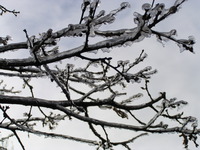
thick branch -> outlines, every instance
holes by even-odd
[[[70,50],[67,50],[63,52],[53,55],[48,56],[40,59],[39,65],[51,63],[59,61],[65,59],[73,57],[78,56],[82,53],[88,52],[90,51],[97,50],[103,48],[109,48],[114,46],[121,45],[128,41],[133,41],[140,37],[140,32],[138,31],[137,33],[133,34],[125,35],[112,39],[110,39],[98,42],[96,44],[92,44],[87,46],[87,49],[84,49],[84,45],[74,48]],[[28,58],[24,59],[0,59],[0,66],[25,66],[38,65],[38,61],[37,63],[34,58]]]
[[[12,96],[1,95],[0,98],[0,103],[3,104],[16,104],[28,106],[36,106],[49,108],[54,109],[56,109],[56,105],[61,105],[59,106],[67,107],[72,106],[72,103],[69,101],[65,100],[61,101],[55,100],[48,100],[36,98],[30,97]],[[143,104],[137,105],[133,105],[129,106],[127,105],[123,105],[113,101],[113,99],[106,99],[102,101],[90,102],[85,102],[78,100],[74,100],[73,103],[77,106],[88,107],[93,106],[97,106],[108,105],[127,110],[136,110],[141,109],[147,107],[149,107],[155,103],[163,99],[163,95],[161,95],[153,101],[148,102]]]
[[[0,53],[2,52],[11,51],[9,50],[23,49],[28,49],[28,47],[27,42],[22,42],[18,43],[14,43],[2,46],[0,46]]]

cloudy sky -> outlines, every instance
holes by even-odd
[[[158,70],[158,74],[153,77],[151,83],[151,92],[156,95],[158,92],[165,91],[169,97],[175,97],[186,100],[190,103],[186,108],[183,108],[188,115],[196,116],[200,121],[200,115],[198,111],[200,106],[200,91],[199,93],[200,85],[200,41],[200,18],[199,14],[200,0],[188,0],[182,7],[177,14],[167,19],[156,28],[159,31],[169,31],[172,29],[177,29],[179,39],[186,38],[192,34],[196,40],[196,45],[194,46],[195,54],[193,54],[187,51],[180,53],[178,46],[172,42],[167,42],[164,46],[156,41],[156,38],[147,39],[140,43],[136,44],[131,47],[126,47],[128,53],[122,53],[118,50],[115,57],[117,59],[119,55],[123,55],[124,59],[135,59],[136,55],[137,57],[143,48],[148,55],[148,59],[145,61],[146,65],[150,65]],[[50,27],[55,31],[66,27],[70,24],[75,24],[79,22],[81,12],[80,7],[82,0],[34,0],[23,0],[17,1],[11,0],[1,0],[1,5],[2,5],[10,9],[20,10],[20,13],[17,18],[10,14],[6,14],[1,18],[0,25],[0,36],[12,35],[13,42],[20,42],[26,40],[23,29],[27,29],[29,35],[37,35],[42,32],[47,31]],[[93,150],[94,147],[70,141],[65,141],[58,139],[44,139],[44,137],[31,136],[32,138],[28,139],[24,138],[24,145],[28,150],[43,149],[47,149],[52,150],[56,148],[60,150],[69,149],[89,149]],[[151,136],[139,139],[132,148],[139,150],[147,150],[151,149],[158,150],[166,150],[170,149],[183,150],[182,141],[172,135],[155,136]],[[115,28],[131,28],[135,26],[133,22],[133,13],[136,11],[141,12],[142,3],[148,2],[150,0],[126,0],[131,3],[131,8],[125,10],[118,15],[116,22],[112,27]],[[107,12],[118,7],[123,0],[102,0],[99,10],[103,9]],[[19,150],[20,148],[19,144],[14,140],[9,143],[13,150]],[[166,7],[172,5],[175,0],[156,0],[156,3],[165,2]],[[69,41],[66,49],[76,45],[74,41]],[[22,51],[16,55],[25,58],[26,52]],[[62,126],[63,130],[69,130],[70,125],[66,126]],[[78,134],[82,131],[78,126],[75,132]],[[39,89],[38,91],[42,89],[42,85],[38,83],[37,85]],[[12,57],[11,55],[7,55],[7,57]],[[84,132],[80,134],[88,134]],[[194,146],[190,149],[194,150]]]

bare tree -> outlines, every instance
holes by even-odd
[[[135,61],[123,60],[114,61],[112,53],[115,47],[126,46],[130,46],[136,42],[140,42],[145,38],[155,35],[160,42],[173,41],[183,51],[188,51],[194,53],[193,48],[194,40],[192,36],[187,39],[179,39],[175,38],[176,32],[174,29],[168,32],[157,31],[154,27],[167,18],[177,12],[185,0],[176,0],[173,6],[166,8],[164,4],[155,4],[154,0],[151,4],[147,3],[142,5],[143,14],[135,12],[134,17],[135,28],[124,29],[126,28],[114,30],[101,30],[101,27],[115,22],[115,18],[118,13],[130,6],[128,2],[122,2],[118,9],[113,10],[106,14],[104,10],[98,11],[99,0],[84,0],[81,7],[82,11],[79,23],[69,24],[66,28],[56,31],[51,29],[38,35],[30,36],[28,31],[24,28],[24,34],[26,37],[27,41],[16,43],[10,43],[11,36],[3,37],[0,38],[0,53],[16,52],[25,49],[30,50],[30,55],[25,58],[18,58],[14,59],[4,58],[0,58],[0,75],[6,78],[23,81],[23,89],[29,89],[30,95],[23,96],[20,91],[5,84],[4,79],[0,83],[0,109],[3,114],[3,118],[0,123],[0,128],[10,131],[11,134],[1,139],[2,142],[14,135],[24,150],[25,148],[23,142],[17,132],[24,131],[33,134],[42,135],[50,137],[58,137],[77,141],[90,144],[94,146],[98,149],[112,149],[116,146],[120,145],[129,150],[132,148],[128,145],[138,138],[146,135],[150,133],[157,133],[161,134],[170,133],[176,133],[183,139],[183,143],[186,149],[188,146],[188,142],[191,141],[197,146],[196,140],[200,131],[197,127],[197,118],[190,116],[184,116],[182,112],[173,111],[181,106],[187,105],[187,101],[167,97],[166,92],[158,92],[158,96],[153,96],[149,89],[150,77],[158,71],[148,66],[137,71],[133,69],[146,59],[147,55],[143,49],[139,56],[135,56]],[[88,132],[92,132],[96,137],[96,139],[87,139],[53,132],[53,129],[57,127],[60,121],[70,121],[75,118],[87,124],[88,124]],[[43,82],[43,80],[48,80],[54,88],[55,84],[61,93],[56,92],[52,94],[58,95],[58,99],[44,99],[42,94],[38,98],[34,92],[34,82]],[[113,128],[127,130],[131,132],[137,132],[136,136],[120,141],[113,141],[108,131]],[[59,41],[64,38],[66,39],[74,36],[74,40],[80,38],[83,40],[83,44],[71,49],[62,50],[59,46]],[[22,118],[13,118],[9,112],[16,105],[29,107]],[[103,119],[94,114],[94,112],[99,115],[113,113],[119,117],[118,121]],[[141,91],[135,91],[128,94],[126,90],[127,86],[132,87],[139,84]],[[12,13],[16,16],[19,12],[15,10],[11,11],[0,5],[2,15],[6,12]],[[49,132],[45,132],[36,128],[40,124],[49,127]],[[74,63],[68,63],[70,58],[75,58]],[[33,109],[39,110],[40,114],[34,114]],[[151,117],[143,115],[145,113],[152,113]],[[64,95],[65,98],[59,99],[60,95]],[[141,99],[139,104],[134,99]],[[95,43],[89,41],[96,38]],[[141,112],[140,115],[134,112]],[[174,120],[171,124],[169,120]]]

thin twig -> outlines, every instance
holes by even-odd
[[[4,15],[2,14],[8,12],[13,14],[13,15],[17,16],[17,14],[21,13],[18,11],[13,10],[9,10],[3,6],[1,5],[0,4],[0,8],[1,12],[0,15]]]
[[[23,150],[25,150],[25,148],[20,138],[15,130],[13,130],[13,132],[21,146]]]
[[[73,103],[71,100],[69,91],[66,89],[64,85],[60,83],[59,79],[57,77],[50,69],[47,64],[44,64],[43,66],[50,77],[51,78],[53,79],[62,90],[62,91],[65,95],[69,102],[70,101]]]

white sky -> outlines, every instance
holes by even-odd
[[[176,14],[167,19],[156,28],[159,31],[169,31],[172,29],[177,29],[179,38],[186,38],[191,35],[195,36],[196,42],[194,49],[196,54],[193,54],[186,51],[181,54],[178,47],[175,43],[171,42],[166,43],[164,48],[154,37],[141,42],[141,44],[136,44],[131,47],[127,47],[127,53],[124,51],[122,55],[120,50],[116,50],[116,59],[121,55],[126,59],[133,59],[144,49],[148,55],[148,59],[145,61],[145,65],[150,65],[160,71],[152,78],[150,90],[156,97],[159,92],[166,91],[168,97],[176,97],[180,99],[188,100],[189,105],[184,109],[188,115],[196,116],[200,121],[199,108],[200,104],[199,100],[200,94],[200,53],[199,51],[200,45],[199,41],[200,37],[200,18],[199,14],[200,0],[188,0],[182,7],[182,9]],[[27,29],[28,33],[32,35],[47,31],[50,27],[55,31],[63,28],[71,24],[75,24],[79,22],[80,14],[80,7],[82,0],[47,0],[22,0],[18,1],[10,0],[2,0],[1,4],[10,9],[19,10],[21,13],[16,17],[10,14],[6,14],[2,17],[0,17],[0,30],[1,36],[11,35],[13,38],[13,42],[18,42],[26,40],[23,29]],[[183,146],[181,144],[182,140],[176,137],[178,135],[164,135],[156,136],[152,135],[137,140],[132,148],[138,150],[161,150],[168,150],[170,149],[183,150]],[[24,144],[27,150],[44,149],[52,150],[55,149],[64,150],[68,149],[72,150],[79,149],[93,149],[95,148],[87,145],[65,140],[55,139],[53,140],[31,135],[32,138],[28,139],[24,137]],[[131,3],[131,8],[125,10],[118,15],[114,28],[134,27],[133,18],[133,12],[137,11],[141,11],[141,7],[142,3],[149,2],[149,0],[126,0]],[[99,9],[103,9],[107,12],[118,7],[123,0],[103,0]],[[72,125],[74,129],[73,133],[82,135],[88,137],[92,136],[83,131],[84,128],[77,125]],[[13,145],[12,150],[19,150],[20,148],[19,144],[13,140],[13,141],[8,144]],[[156,0],[157,3],[165,2],[167,6],[174,3],[175,0]],[[59,129],[72,131],[70,124],[65,124]],[[63,46],[63,48],[67,49],[76,45],[72,40],[68,42],[67,48]],[[38,92],[43,89],[43,85],[37,82]],[[18,54],[18,56],[23,57],[27,53],[23,51]],[[43,94],[47,94],[49,92],[45,90]],[[127,133],[119,135],[125,137]],[[195,150],[192,145],[190,150]],[[26,133],[21,135],[26,136]]]

